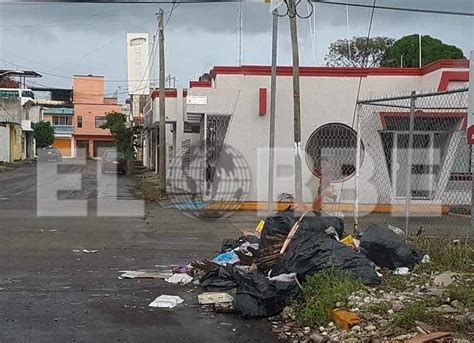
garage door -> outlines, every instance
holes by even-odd
[[[57,148],[61,153],[63,157],[71,157],[71,139],[69,138],[62,139],[58,138],[55,138],[53,142],[53,147]]]
[[[107,150],[112,150],[116,149],[115,146],[115,142],[113,141],[94,141],[94,157],[102,157]]]

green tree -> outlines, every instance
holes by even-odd
[[[329,51],[325,58],[326,64],[332,67],[336,67],[340,66],[345,67],[374,67],[379,66],[381,60],[386,52],[392,45],[395,41],[395,39],[387,37],[375,37],[367,39],[367,37],[354,37],[351,39],[340,39],[330,44]]]
[[[54,139],[54,129],[50,123],[51,122],[41,121],[33,125],[33,135],[36,141],[36,147],[38,148],[42,148],[50,146],[53,143]]]
[[[394,43],[382,59],[381,66],[386,67],[400,67],[403,59],[403,67],[419,67],[419,34],[413,34],[401,38]],[[424,34],[421,39],[421,46],[422,66],[441,59],[461,59],[465,58],[462,50],[452,45],[445,44],[440,40]]]
[[[117,151],[123,153],[128,162],[127,173],[132,174],[132,169],[134,156],[133,137],[133,128],[128,125],[126,115],[122,113],[116,112],[111,112],[106,115],[106,123],[101,126],[102,129],[109,129],[111,133],[115,140]]]

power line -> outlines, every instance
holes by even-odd
[[[168,22],[169,22],[174,11],[175,10],[183,3],[181,2],[179,2],[176,6],[176,1],[177,0],[173,1],[173,4],[171,9],[169,13],[169,15],[164,26],[165,29],[168,24]]]
[[[440,10],[430,9],[413,8],[403,7],[383,6],[377,5],[373,7],[372,5],[352,3],[348,2],[344,2],[321,0],[310,0],[312,1],[321,4],[335,5],[357,7],[364,8],[388,10],[397,11],[411,12],[422,13],[426,13],[446,15],[467,16],[474,16],[474,12]]]

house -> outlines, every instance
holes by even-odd
[[[104,96],[104,76],[82,75],[75,75],[73,82],[73,101],[74,115],[73,119],[74,147],[76,157],[97,158],[101,156],[105,150],[109,149],[114,146],[114,139],[109,130],[100,128],[106,121],[106,114],[112,112],[122,112],[122,107],[116,103],[118,99]]]
[[[42,76],[34,71],[22,71],[0,70],[0,162],[11,162],[24,159],[32,159],[35,155],[35,148],[32,125],[41,120],[42,114],[41,107],[37,105],[34,98],[34,94],[31,89],[26,88],[26,78],[36,78]]]
[[[32,90],[36,92],[41,92],[41,94],[48,94],[47,98],[38,98],[37,103],[43,107],[43,120],[51,123],[54,129],[54,140],[52,146],[60,150],[63,157],[66,158],[73,158],[75,154],[74,146],[73,117],[74,112],[72,100],[72,89],[49,88],[41,87],[33,87]]]
[[[178,164],[177,170],[186,178],[193,165],[194,150],[203,152],[206,160],[201,166],[198,190],[206,192],[222,162],[222,146],[229,146],[242,163],[234,166],[238,170],[243,170],[241,186],[245,188],[246,200],[257,204],[267,201],[268,163],[269,125],[269,103],[271,68],[266,66],[217,66],[203,79],[191,82],[188,90],[166,89],[167,158],[168,170],[173,170],[173,165]],[[440,91],[467,86],[469,60],[441,60],[420,68],[363,68],[300,67],[301,99],[301,148],[303,156],[303,200],[310,203],[317,194],[320,182],[321,147],[338,152],[342,147],[356,149],[357,135],[355,121],[357,93],[360,85],[359,100],[398,94],[408,94],[412,91]],[[292,67],[277,67],[276,120],[275,146],[277,150],[274,199],[284,192],[294,192],[293,162],[294,154],[293,128]],[[471,156],[466,152],[465,133],[466,109],[459,111],[450,110],[435,115],[442,116],[445,124],[439,140],[428,131],[425,135],[431,145],[448,149],[441,153],[459,154],[458,160],[467,166],[465,159]],[[159,92],[155,91],[151,96],[142,121],[145,134],[144,145],[144,162],[147,167],[157,170],[159,109],[158,102]],[[406,105],[401,114],[394,114],[395,110],[385,109],[386,114],[377,113],[368,118],[374,124],[370,131],[364,131],[361,136],[362,146],[369,156],[370,149],[384,145],[390,139],[382,137],[380,131],[387,132],[394,129],[383,125],[391,120],[402,128],[407,118]],[[338,198],[344,198],[344,192],[355,187],[355,154],[351,153],[345,157],[330,160],[338,164],[332,180]],[[450,180],[453,166],[444,161],[424,166],[436,173],[434,181]],[[380,172],[380,182],[386,186],[380,188],[382,201],[389,202],[392,194],[390,172]],[[451,186],[460,188],[454,204],[466,204],[471,191],[455,179]],[[447,201],[442,190],[435,195],[417,194],[427,201]],[[386,161],[390,156],[378,154],[376,164],[386,169],[391,164]],[[368,172],[367,158],[362,164],[361,173]],[[465,105],[465,98],[457,104],[447,104],[454,107]],[[190,191],[184,181],[178,186]],[[347,202],[355,202],[352,196]],[[470,175],[470,169],[463,172]]]

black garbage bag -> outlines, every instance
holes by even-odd
[[[303,213],[290,210],[279,212],[267,217],[264,227],[261,234],[260,248],[264,248],[272,244],[271,237],[278,235],[287,236],[293,226]],[[339,236],[342,237],[344,233],[344,223],[342,219],[337,217],[328,215],[320,212],[313,211],[306,214],[300,224],[300,229],[303,228],[315,232],[322,232],[331,226],[334,227]]]
[[[305,277],[314,274],[324,269],[333,268],[347,271],[367,285],[375,285],[380,283],[380,279],[375,270],[373,263],[364,255],[339,242],[325,232],[315,232],[310,229],[305,227],[301,227],[290,244],[287,251],[278,261],[272,270],[272,275],[292,273],[297,273],[298,279],[303,281]]]
[[[363,232],[360,241],[360,248],[376,265],[382,268],[387,268],[393,270],[400,267],[407,267],[411,269],[422,260],[424,253],[411,249],[396,233],[389,229],[375,225],[373,225]]]
[[[261,234],[260,248],[264,248],[273,244],[271,238],[278,235],[282,235],[287,236],[292,227],[299,217],[295,217],[295,212],[292,210],[285,210],[287,211],[278,212],[271,215],[266,218]]]
[[[300,290],[295,281],[290,282],[274,281],[270,281],[262,274],[256,272],[243,275],[239,275],[238,279],[239,283],[236,294],[234,298],[234,308],[241,313],[244,318],[263,317],[273,316],[281,312],[286,305],[299,294]]]
[[[223,290],[235,288],[238,285],[234,277],[234,273],[232,267],[222,266],[214,270],[211,270],[201,277],[200,281],[200,285],[204,288],[209,289],[219,289]]]

